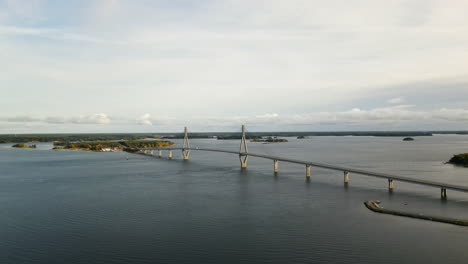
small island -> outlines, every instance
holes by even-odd
[[[34,149],[38,147],[34,144],[30,145],[27,145],[22,143],[18,143],[16,144],[15,144],[11,147],[16,148],[34,148]]]
[[[54,146],[53,150],[74,150],[93,151],[102,152],[125,151],[134,153],[139,151],[139,149],[144,148],[161,148],[170,146],[175,144],[170,141],[148,140],[142,140],[136,141],[132,141],[121,141],[117,142],[111,141],[80,142],[62,142],[58,141],[54,142]]]
[[[288,142],[288,140],[284,139],[280,139],[276,137],[270,137],[272,136],[265,138],[260,138],[252,139],[251,142],[256,142],[271,143]]]
[[[406,137],[402,140],[405,141],[414,141],[414,138],[410,137]]]
[[[456,165],[465,166],[463,167],[468,167],[468,153],[464,153],[462,154],[458,154],[453,156],[448,162],[448,163]]]

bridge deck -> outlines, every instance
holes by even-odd
[[[251,152],[247,153],[243,152],[227,150],[204,148],[191,148],[189,150],[218,152],[234,154],[239,155],[245,155],[262,158],[281,161],[286,162],[300,164],[308,166],[317,167],[326,169],[342,171],[374,177],[389,179],[416,184],[429,186],[448,189],[460,191],[464,192],[468,192],[468,187],[466,186],[450,184],[420,179],[383,173],[374,172],[346,167],[332,165],[328,164],[309,161],[305,161],[280,157],[268,155],[252,153]],[[144,150],[181,150],[184,148],[161,148],[159,149],[151,148]]]

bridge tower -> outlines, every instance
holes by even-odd
[[[188,160],[189,159],[190,151],[190,143],[189,143],[187,127],[184,127],[184,137],[182,151],[183,158],[184,160]]]
[[[239,158],[241,165],[241,167],[242,169],[247,168],[248,155],[248,151],[245,132],[245,127],[246,126],[242,125],[242,136],[240,145]]]

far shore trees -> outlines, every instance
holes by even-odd
[[[116,142],[112,141],[82,142],[54,142],[54,150],[62,150],[60,149],[69,150],[82,150],[97,151],[122,150],[130,152],[136,152],[140,149],[149,148],[158,148],[167,147],[173,145],[174,143],[170,141],[150,140],[132,140],[130,141],[122,141]]]
[[[19,143],[15,144],[11,147],[18,148],[36,148],[38,147],[34,144],[30,145],[27,145],[22,143]]]
[[[454,155],[449,161],[448,163],[455,164],[455,165],[459,165],[463,166],[468,167],[468,153],[464,153],[462,154]]]

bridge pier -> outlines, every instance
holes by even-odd
[[[278,173],[279,169],[279,164],[278,160],[274,160],[273,165],[274,169],[274,173]]]
[[[168,159],[171,160],[173,156],[173,151],[172,150],[168,150]]]
[[[248,157],[247,155],[243,155],[241,154],[240,153],[239,158],[241,165],[241,169],[246,169],[247,167],[247,163]]]
[[[246,169],[247,167],[247,163],[246,162],[242,162],[241,160],[241,167],[242,169]]]
[[[447,199],[447,197],[446,188],[441,188],[441,199],[445,199],[443,200]]]
[[[393,179],[388,179],[388,187],[390,192],[393,192],[394,186]]]
[[[309,179],[310,179],[311,175],[311,166],[310,165],[306,165],[306,178]]]
[[[349,182],[349,172],[348,171],[344,171],[344,183],[346,186]]]
[[[158,157],[161,158],[162,158],[162,150],[158,150]]]

